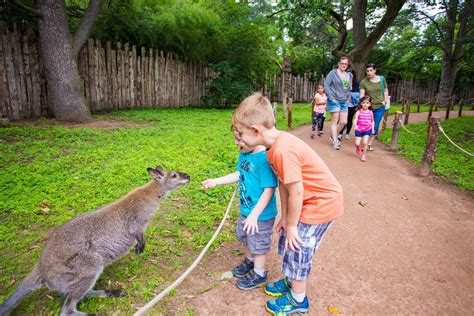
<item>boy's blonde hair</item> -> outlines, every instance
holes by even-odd
[[[236,128],[244,127],[249,128],[253,125],[262,125],[267,128],[271,128],[275,126],[275,120],[273,112],[272,106],[269,100],[259,92],[257,92],[248,97],[241,102],[238,107],[233,114],[232,119],[232,125]]]

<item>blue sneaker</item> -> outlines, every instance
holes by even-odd
[[[238,278],[240,278],[247,274],[250,270],[253,270],[255,264],[246,257],[242,263],[235,267],[232,271],[234,276]]]
[[[268,301],[266,304],[266,310],[272,314],[276,316],[282,316],[298,314],[298,315],[307,314],[309,310],[309,302],[306,296],[303,302],[299,303],[292,297],[290,292],[286,292],[282,297]]]
[[[291,285],[286,276],[285,278],[284,278],[272,283],[267,283],[264,289],[264,292],[268,295],[272,296],[273,297],[279,297],[286,293],[290,291],[291,287]]]
[[[263,276],[258,275],[253,269],[250,272],[236,282],[236,286],[240,289],[245,290],[251,290],[257,287],[261,286],[266,282],[267,278],[267,273]]]

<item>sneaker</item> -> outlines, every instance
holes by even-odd
[[[345,138],[346,140],[350,140],[350,134],[346,134]]]
[[[356,145],[356,152],[357,154],[361,154],[362,150],[360,146],[358,145]]]
[[[240,278],[247,274],[249,271],[253,270],[255,264],[246,257],[242,263],[234,268],[232,271],[233,275],[238,278]]]
[[[313,134],[311,134],[310,138],[313,139],[315,138],[315,135]]]
[[[363,156],[362,154],[361,161],[366,162],[366,155],[364,154]]]
[[[337,137],[338,141],[341,141],[342,139],[342,134],[339,134]]]
[[[334,150],[339,150],[341,146],[339,142],[337,141],[335,142],[333,142],[332,147]]]
[[[299,303],[292,297],[290,292],[286,292],[282,297],[275,299],[269,300],[266,304],[266,310],[272,314],[276,316],[283,315],[288,315],[298,313],[308,313],[309,309],[309,302],[306,296],[303,302]]]
[[[372,145],[369,144],[367,148],[367,151],[373,151],[374,150]]]
[[[264,292],[268,295],[272,296],[273,297],[279,297],[288,292],[289,292],[291,288],[291,284],[289,283],[287,278],[286,277],[284,278],[279,280],[275,282],[269,283],[267,283],[264,289]]]
[[[263,276],[258,275],[253,269],[250,272],[236,282],[236,285],[239,289],[244,290],[250,290],[263,285],[266,282],[267,278],[267,273]]]
[[[317,133],[318,137],[321,137],[323,133],[322,131],[318,131],[318,135]]]

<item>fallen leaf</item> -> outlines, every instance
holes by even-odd
[[[11,286],[15,284],[16,282],[16,280],[14,279],[10,281],[9,286]]]
[[[401,198],[405,200],[409,200],[408,199],[405,195],[402,195]]]
[[[335,315],[339,315],[340,313],[340,312],[338,308],[332,305],[329,305],[327,308],[328,312],[331,314]]]
[[[184,230],[183,231],[183,236],[186,237],[192,237],[192,234],[186,229]]]
[[[50,295],[46,295],[47,298],[51,300],[53,300],[55,299],[51,296]]]
[[[368,203],[368,202],[363,201],[359,201],[358,204],[364,207],[369,204]]]

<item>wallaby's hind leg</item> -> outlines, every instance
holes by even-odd
[[[0,315],[5,315],[19,304],[21,300],[31,292],[41,287],[42,283],[38,266],[36,266],[33,270],[14,291],[0,306]]]
[[[103,269],[103,262],[101,256],[94,254],[86,254],[82,253],[77,255],[73,258],[76,260],[69,262],[69,268],[75,272],[74,279],[66,284],[65,285],[67,289],[65,292],[67,296],[61,309],[60,316],[67,315],[87,315],[77,310],[77,304],[94,286]]]

